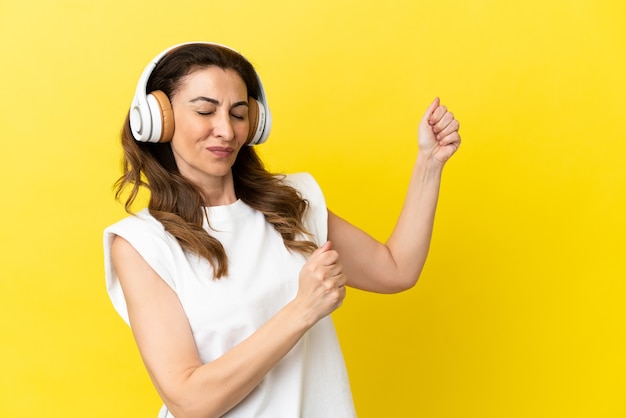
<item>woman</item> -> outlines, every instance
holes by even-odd
[[[355,417],[355,413],[344,363],[329,314],[342,305],[346,286],[382,293],[392,293],[411,288],[418,279],[428,251],[442,170],[460,144],[459,123],[436,98],[419,123],[419,152],[406,199],[395,229],[384,245],[328,210],[318,184],[307,174],[280,176],[267,173],[250,143],[262,143],[269,133],[271,119],[260,80],[249,62],[234,50],[211,43],[183,44],[164,51],[144,70],[123,131],[124,175],[119,179],[117,197],[130,185],[126,206],[129,211],[140,186],[150,189],[149,207],[104,230],[107,285],[113,304],[131,328],[148,373],[164,403],[160,417]]]

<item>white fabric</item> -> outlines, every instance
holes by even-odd
[[[165,231],[161,224],[145,210],[124,219],[106,229],[104,234],[105,266],[107,290],[115,308],[125,321],[129,323],[125,300],[117,276],[110,259],[110,247],[115,235],[121,236],[131,243],[148,263],[177,294],[188,317],[202,362],[209,362],[217,358],[250,335],[273,316],[296,295],[300,270],[305,261],[304,257],[285,248],[281,237],[262,215],[241,201],[229,205],[207,208],[209,223],[205,222],[205,228],[224,245],[229,261],[229,276],[213,281],[210,264],[205,260],[181,249],[175,238]],[[343,358],[331,318],[326,317],[309,330],[301,340],[266,376],[260,384],[239,404],[223,417],[308,418],[347,418],[355,415],[348,379]],[[306,173],[287,176],[286,181],[300,192],[310,205],[305,218],[305,227],[312,233],[317,244],[322,245],[327,239],[327,212],[323,194],[314,179]],[[158,417],[172,417],[164,407]]]

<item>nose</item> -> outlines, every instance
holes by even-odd
[[[232,124],[231,118],[229,112],[220,112],[215,115],[214,121],[213,132],[214,136],[226,141],[231,141],[234,137],[234,130]]]

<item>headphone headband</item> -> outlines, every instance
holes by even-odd
[[[139,142],[166,142],[170,140],[174,130],[173,117],[170,103],[166,95],[159,91],[147,93],[147,85],[150,77],[156,67],[163,58],[174,50],[187,45],[197,44],[221,47],[241,55],[238,51],[221,44],[209,42],[188,42],[175,45],[166,49],[153,58],[142,72],[137,84],[135,94],[130,107],[130,124],[133,137]],[[270,133],[272,120],[263,85],[258,73],[254,70],[259,87],[259,96],[258,100],[250,96],[249,101],[254,100],[249,109],[251,126],[248,137],[248,145],[260,144],[266,141]],[[251,113],[252,109],[256,112]]]

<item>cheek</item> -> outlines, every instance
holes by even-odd
[[[174,130],[172,142],[179,138],[185,137],[189,129],[189,125],[185,119],[185,118],[181,116],[177,113],[175,113],[174,122]]]
[[[249,131],[249,122],[246,122],[239,125],[238,124],[235,128],[237,141],[240,146],[245,144],[246,143]]]
[[[180,141],[192,140],[195,138],[199,138],[206,134],[207,128],[201,124],[182,116],[174,119],[175,123],[174,129],[173,140],[177,139]]]

